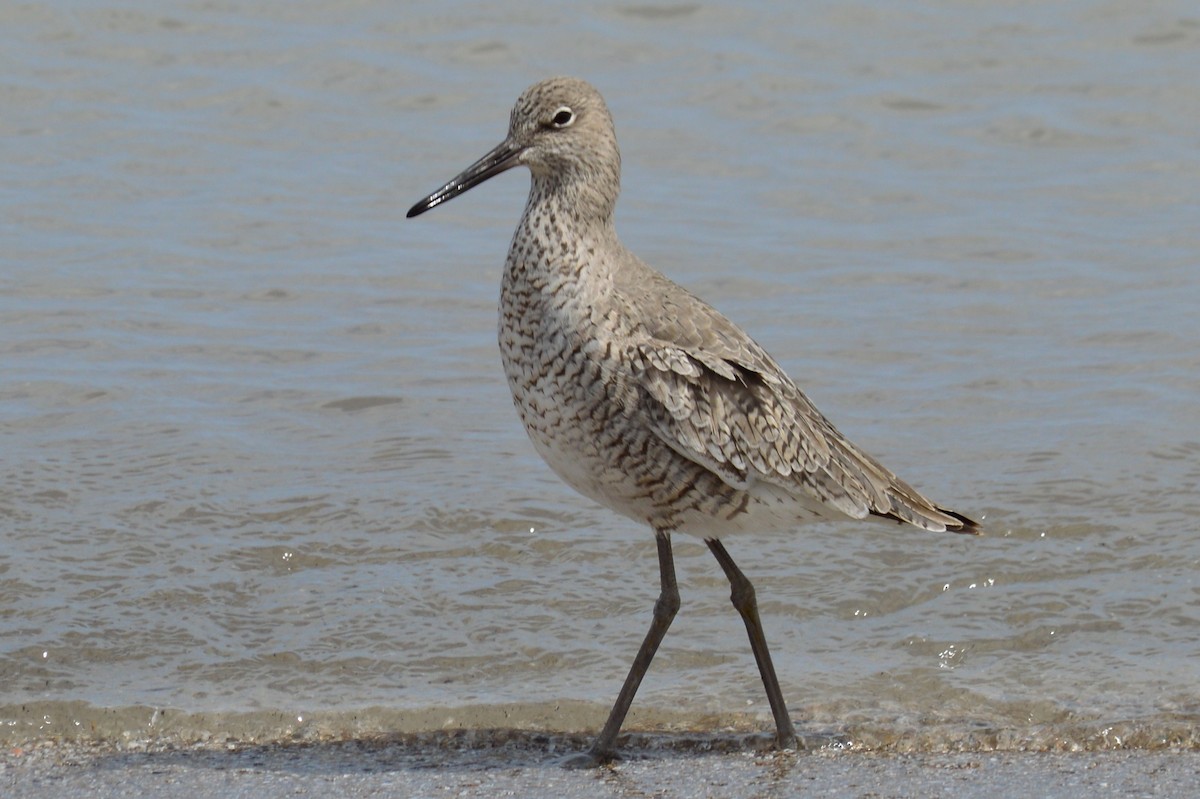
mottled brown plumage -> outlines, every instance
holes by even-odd
[[[511,167],[524,164],[532,173],[531,192],[510,247],[501,288],[499,338],[503,364],[517,410],[536,449],[562,479],[583,494],[656,530],[662,591],[651,628],[614,709],[587,762],[610,758],[617,732],[645,670],[678,605],[668,535],[676,530],[704,538],[731,580],[734,603],[745,620],[776,720],[780,745],[796,743],[761,630],[752,588],[718,540],[741,531],[792,531],[803,522],[881,517],[932,531],[978,532],[976,522],[930,501],[842,436],[758,344],[719,312],[645,264],[621,244],[612,222],[620,181],[620,158],[611,117],[600,93],[582,80],[554,77],[526,89],[512,109],[508,137],[482,159],[408,211],[412,217]]]

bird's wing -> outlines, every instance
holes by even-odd
[[[638,380],[657,435],[675,451],[712,471],[733,488],[745,489],[761,479],[795,493],[804,492],[850,517],[884,516],[931,530],[974,528],[974,522],[935,505],[843,436],[823,415],[762,348],[717,311],[691,295],[683,295],[690,308],[670,307],[647,326],[648,337],[637,345],[640,365]]]
[[[793,491],[804,491],[849,517],[864,518],[883,498],[871,481],[849,472],[831,447],[825,418],[804,412],[807,400],[800,395],[801,403],[791,402],[771,375],[706,352],[659,345],[641,345],[641,387],[645,391],[655,434],[678,453],[709,469],[734,488],[747,489],[760,479]]]

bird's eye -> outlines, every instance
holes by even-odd
[[[555,128],[564,128],[572,124],[575,119],[575,113],[568,107],[559,107],[552,118],[551,123]]]

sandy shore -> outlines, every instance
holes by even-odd
[[[398,742],[344,741],[319,743],[212,746],[129,745],[118,749],[110,745],[44,742],[6,749],[0,756],[0,795],[36,799],[43,797],[178,797],[224,799],[231,797],[487,797],[510,796],[552,799],[576,797],[873,797],[952,797],[962,799],[1004,796],[1073,797],[1193,796],[1200,783],[1200,751],[1115,751],[1072,753],[999,752],[907,755],[827,751],[784,753],[744,751],[706,752],[634,748],[616,765],[585,771],[566,770],[560,765],[568,747],[547,739],[535,745],[449,748]]]

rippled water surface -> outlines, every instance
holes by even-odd
[[[511,407],[494,344],[500,264],[528,184],[516,171],[412,222],[402,212],[501,139],[516,94],[546,74],[578,73],[604,91],[617,121],[626,172],[617,225],[634,251],[744,324],[850,437],[936,499],[985,520],[984,539],[842,524],[728,540],[729,550],[755,582],[781,680],[799,728],[918,748],[983,745],[1106,746],[1195,742],[1200,716],[1200,205],[1199,201],[1200,17],[1189,3],[799,3],[499,6],[368,2],[6,4],[0,11],[0,231],[0,687],[0,736],[251,735],[509,726],[559,730],[598,728],[642,636],[658,589],[652,536],[562,487],[533,452]],[[631,727],[769,729],[769,711],[723,577],[701,542],[676,536],[683,607],[638,697]]]

